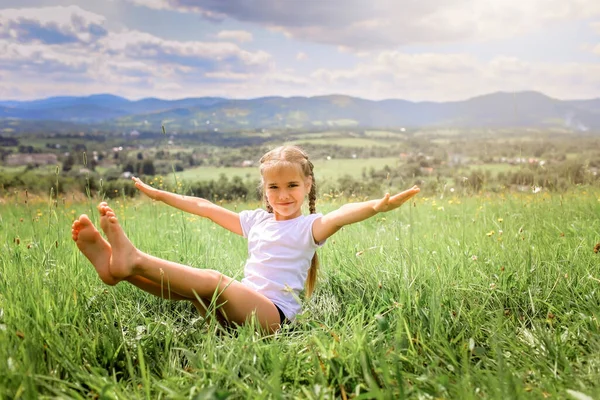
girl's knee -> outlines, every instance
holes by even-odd
[[[208,279],[209,279],[213,282],[214,286],[223,289],[233,280],[219,271],[210,269],[205,269],[207,270],[203,270],[207,273]]]

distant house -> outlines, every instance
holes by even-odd
[[[58,163],[58,159],[56,155],[51,153],[29,154],[23,154],[11,154],[7,156],[6,161],[7,166],[37,165],[52,165]]]

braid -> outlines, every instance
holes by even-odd
[[[317,276],[319,267],[319,258],[316,251],[311,261],[311,265],[309,269],[307,278],[306,283],[306,289],[305,294],[308,299],[312,294],[316,285]],[[311,214],[316,214],[316,184],[314,176],[313,165],[306,156],[310,171],[309,175],[310,175],[312,181],[311,188],[309,194],[309,210]]]
[[[308,162],[310,163],[310,175],[312,182],[311,188],[309,194],[309,208],[310,214],[315,214],[316,212],[316,184],[313,170],[312,163]]]

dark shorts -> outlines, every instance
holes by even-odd
[[[277,304],[273,303],[277,310],[279,314],[280,320],[280,325],[288,324],[289,322],[289,321],[283,312]]]

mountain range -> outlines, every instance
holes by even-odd
[[[499,92],[475,97],[464,101],[442,102],[414,102],[397,99],[375,101],[342,95],[334,95],[310,97],[267,97],[243,100],[214,97],[187,98],[176,100],[149,98],[134,101],[110,94],[102,94],[83,97],[56,97],[27,101],[0,101],[0,120],[23,123],[37,121],[71,123],[122,130],[158,131],[164,124],[171,132],[216,131],[232,131],[244,129],[317,129],[361,127],[382,128],[420,127],[495,128],[511,127],[564,128],[581,131],[600,130],[600,98],[587,100],[563,100],[555,99],[538,92],[529,91],[513,93]]]

